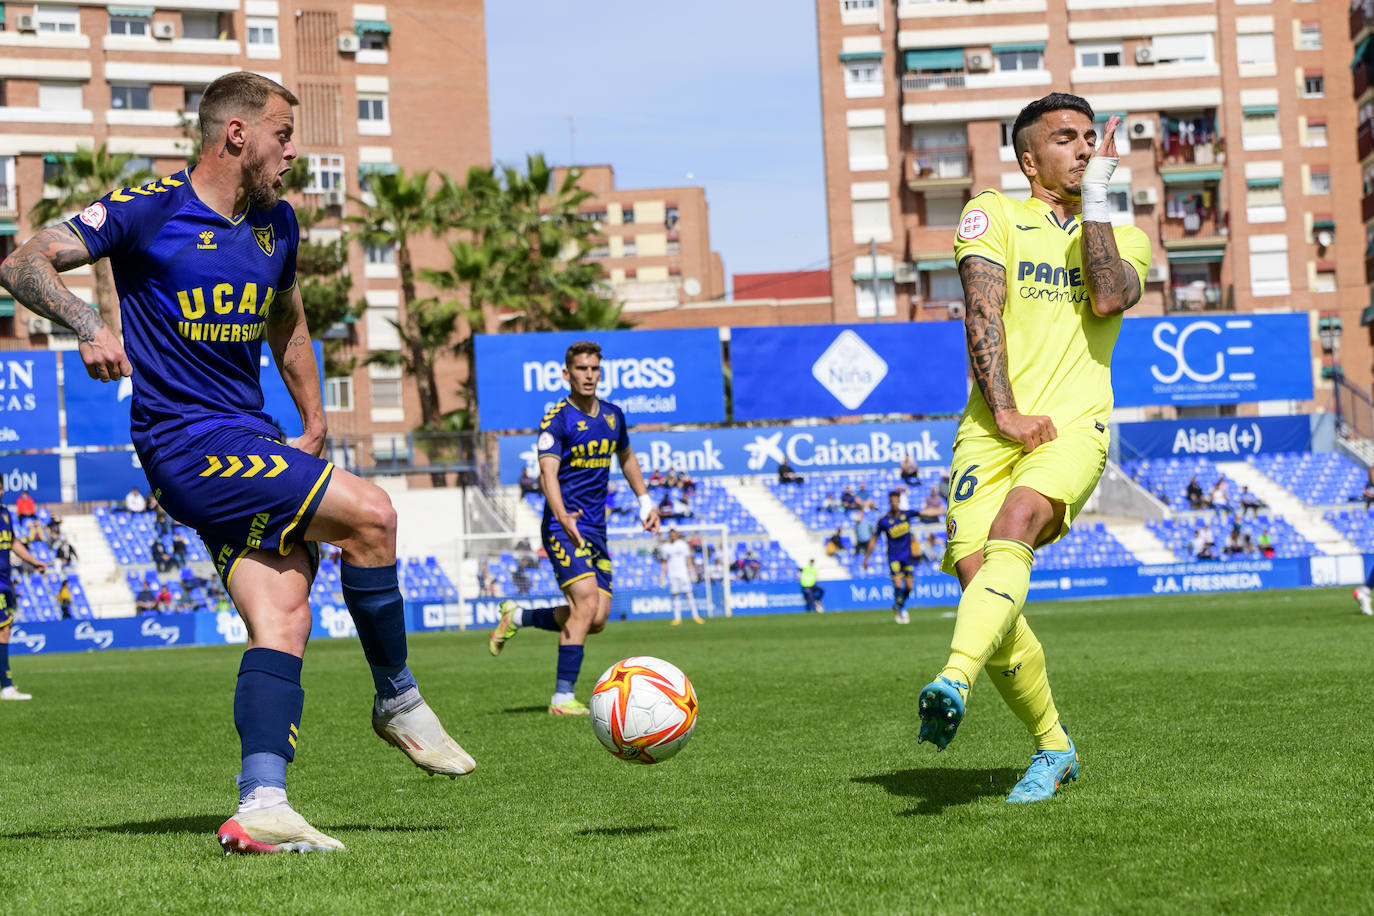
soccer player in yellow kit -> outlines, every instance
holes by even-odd
[[[1008,796],[1009,803],[1051,799],[1060,783],[1078,776],[1077,752],[1060,722],[1050,691],[1042,648],[1023,616],[1035,548],[1063,537],[1095,486],[1106,462],[1112,395],[1109,363],[1124,312],[1138,301],[1151,256],[1147,236],[1135,226],[1111,226],[1106,189],[1118,159],[1114,137],[1120,118],[1110,117],[1098,148],[1092,107],[1078,96],[1055,92],[1024,107],[1013,127],[1014,150],[1031,186],[1031,198],[1018,202],[990,189],[974,197],[964,209],[954,246],[966,305],[966,339],[975,382],[954,443],[943,571],[957,575],[963,589],[947,664],[919,696],[920,740],[945,749],[963,719],[968,690],[985,666],[1000,694],[1034,738],[1036,749],[1027,772]]]

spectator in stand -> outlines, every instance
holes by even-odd
[[[134,486],[129,492],[124,499],[122,507],[124,511],[131,513],[140,513],[146,511],[147,507],[147,503],[146,499],[140,491]]]
[[[670,488],[681,488],[681,478],[678,472],[675,468],[670,468],[664,479],[664,486]]]
[[[1240,522],[1234,522],[1225,542],[1224,550],[1227,557],[1232,558],[1246,555],[1251,552],[1253,546],[1249,535],[1243,531]]]
[[[1275,555],[1275,549],[1273,539],[1269,531],[1266,527],[1258,537],[1257,546],[1260,553],[1264,558],[1273,558]]]
[[[951,487],[950,476],[948,472],[943,472],[938,487],[938,492],[942,499],[948,503]]]
[[[154,538],[150,546],[150,551],[156,570],[160,573],[169,571],[174,565],[173,557],[160,538]]]
[[[74,575],[77,571],[78,554],[65,535],[60,535],[53,549],[54,559],[60,572],[65,575]]]
[[[1245,517],[1247,513],[1253,518],[1257,517],[1258,511],[1266,506],[1248,487],[1243,485],[1240,494],[1238,495],[1241,511],[1241,518]]]
[[[929,566],[934,570],[938,570],[940,559],[939,546],[933,533],[928,533],[915,556],[916,565],[925,564]]]
[[[539,494],[541,490],[538,479],[531,471],[528,463],[522,470],[519,482],[520,489],[522,494]]]
[[[1223,513],[1232,513],[1231,499],[1228,480],[1223,476],[1218,478],[1209,495],[1209,503],[1213,509]]]
[[[853,550],[856,555],[863,554],[874,535],[874,525],[865,514],[860,512],[853,515],[854,522],[855,540]]]
[[[828,556],[833,556],[842,551],[844,547],[842,529],[837,527],[835,532],[825,541],[825,551]]]
[[[741,568],[742,578],[745,581],[753,581],[759,577],[761,569],[761,561],[758,555],[751,547],[746,552],[742,560]]]
[[[180,567],[185,567],[188,562],[188,553],[189,545],[187,540],[183,533],[174,533],[171,551],[174,564]]]
[[[57,599],[62,619],[70,619],[72,615],[71,609],[73,597],[68,580],[64,578],[57,594]]]
[[[155,512],[154,527],[155,534],[158,536],[171,536],[174,532],[174,524],[170,518],[160,506]]]
[[[189,613],[203,609],[198,600],[192,595],[190,590],[183,588],[176,605],[176,611],[179,613]]]
[[[694,512],[690,503],[690,497],[684,492],[680,497],[672,502],[672,506],[675,517],[680,519],[694,517]]]
[[[828,514],[844,510],[839,500],[833,492],[828,492],[822,504],[822,511]]]
[[[937,522],[945,515],[947,506],[945,500],[941,498],[937,489],[933,487],[928,490],[924,504],[917,514],[918,519],[922,522],[930,523]]]
[[[530,585],[529,576],[525,568],[518,567],[512,574],[511,578],[518,594],[527,596],[530,592]]]
[[[649,474],[647,483],[649,488],[661,488],[664,484],[664,476],[661,471],[655,470]]]
[[[158,609],[158,596],[148,583],[144,582],[135,597],[137,613],[141,615],[156,613]]]
[[[792,467],[785,456],[778,466],[777,470],[779,482],[783,484],[802,484],[805,478],[797,473]]]
[[[660,519],[665,519],[676,518],[674,506],[675,505],[670,492],[665,490],[658,506]]]
[[[1199,521],[1192,539],[1190,550],[1193,557],[1199,560],[1214,560],[1218,559],[1215,549],[1215,541],[1209,526],[1204,521]]]
[[[50,547],[55,547],[58,542],[66,537],[62,530],[62,519],[58,516],[51,514],[44,537]]]
[[[866,483],[861,482],[856,497],[859,507],[865,510],[877,510],[877,504],[867,487]]]
[[[852,486],[847,484],[843,490],[840,499],[841,506],[846,512],[861,508]]]
[[[720,586],[728,573],[728,569],[722,551],[712,551],[707,567],[707,574],[713,586]]]
[[[155,492],[151,490],[147,493],[145,511],[153,512],[161,510],[160,503]]]
[[[162,582],[156,596],[156,606],[158,611],[162,613],[167,613],[172,611],[173,598],[167,584]]]
[[[685,472],[679,475],[681,489],[684,495],[691,495],[695,494],[697,487],[696,482]]]
[[[26,491],[22,491],[16,501],[16,510],[17,520],[21,523],[28,519],[35,518],[37,510],[36,504],[31,495]]]
[[[918,486],[921,482],[919,468],[909,453],[904,453],[900,464],[899,473],[902,480],[907,484],[913,486]]]
[[[1187,485],[1186,492],[1189,508],[1194,510],[1207,508],[1209,503],[1205,496],[1201,486],[1197,479],[1196,475],[1193,475]]]
[[[806,612],[825,613],[820,600],[824,590],[817,584],[818,572],[813,558],[806,565],[798,570],[800,585]]]

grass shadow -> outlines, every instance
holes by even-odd
[[[649,825],[638,825],[615,827],[590,828],[576,831],[577,836],[586,836],[622,837],[664,833],[672,831],[676,827],[656,824]]]
[[[74,839],[97,832],[116,834],[156,834],[160,835],[181,834],[213,834],[224,821],[224,816],[200,815],[194,816],[137,821],[105,825],[85,825],[53,828],[45,830],[4,833],[0,833],[0,839]]]
[[[542,713],[547,712],[548,705],[529,705],[531,706],[509,707],[501,711],[506,714],[519,714]]]
[[[1010,767],[969,769],[932,767],[920,769],[910,769],[853,778],[852,782],[876,785],[894,796],[918,799],[915,807],[899,812],[900,816],[928,815],[941,813],[945,808],[972,803],[980,798],[992,796],[1005,797],[1020,776],[1022,771]]]

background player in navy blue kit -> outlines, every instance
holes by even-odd
[[[909,613],[905,610],[904,605],[914,586],[911,520],[919,516],[916,510],[904,510],[900,508],[901,493],[892,490],[889,494],[889,511],[878,520],[876,527],[878,532],[886,537],[889,568],[894,590],[894,619],[897,624],[909,624]],[[866,570],[877,539],[877,534],[868,541],[861,567]]]
[[[133,375],[132,438],[149,481],[169,514],[200,532],[250,635],[236,683],[234,715],[242,746],[239,811],[216,834],[227,852],[342,850],[342,843],[313,829],[286,801],[285,772],[299,737],[304,696],[299,675],[312,621],[308,600],[315,567],[314,542],[328,541],[342,549],[341,584],[377,688],[371,721],[377,733],[430,773],[465,774],[475,763],[443,730],[408,669],[403,604],[396,577],[396,514],[385,491],[322,460],[326,429],[316,363],[294,274],[298,229],[292,207],[277,199],[282,177],[295,159],[293,94],[271,80],[242,71],[221,77],[206,87],[199,110],[203,154],[195,167],[143,187],[118,189],[67,222],[41,231],[0,265],[0,281],[27,307],[73,328],[89,375],[105,381]],[[123,312],[124,342],[60,282],[57,272],[109,256]],[[263,340],[270,346],[302,420],[303,435],[286,443],[263,409],[258,360]]]
[[[47,567],[33,556],[19,539],[15,538],[10,510],[0,506],[0,700],[30,700],[33,696],[19,691],[12,681],[9,666],[9,646],[16,615],[16,603],[13,585],[11,550],[23,561],[45,572]],[[0,497],[5,492],[0,484]]]
[[[541,534],[555,577],[569,602],[563,607],[522,610],[510,599],[501,604],[502,617],[490,637],[490,652],[496,656],[521,627],[528,626],[560,632],[555,690],[548,711],[554,715],[588,715],[590,709],[574,697],[574,686],[580,671],[586,637],[603,629],[609,615],[612,592],[612,563],[606,540],[606,497],[613,454],[619,459],[626,480],[640,501],[640,519],[646,531],[657,532],[660,516],[646,488],[638,462],[630,446],[624,416],[618,407],[595,396],[601,377],[601,350],[596,343],[578,342],[566,351],[564,375],[571,393],[543,416],[537,441],[541,486],[546,498]]]

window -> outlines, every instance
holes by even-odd
[[[1308,98],[1319,98],[1324,96],[1324,79],[1323,75],[1309,73],[1304,75],[1303,82],[1303,97]]]
[[[1322,122],[1309,123],[1306,132],[1306,146],[1311,147],[1323,147],[1327,146],[1327,128],[1324,121]]]
[[[343,191],[344,187],[344,160],[342,155],[334,154],[308,154],[309,181],[303,193],[320,193],[333,190]]]
[[[139,171],[146,171],[151,172],[154,168],[153,160],[149,157],[139,156],[133,156],[126,162],[121,174],[121,180]]]
[[[150,19],[144,16],[136,16],[124,14],[116,14],[111,12],[109,22],[109,34],[114,35],[141,36],[148,36],[150,27]]]
[[[637,241],[632,238],[625,238],[623,241],[623,252],[622,257],[637,257]]]
[[[1337,292],[1336,275],[1334,270],[1317,270],[1315,274],[1313,291],[1318,292]]]
[[[1021,51],[1004,51],[995,53],[997,71],[1029,71],[1042,69],[1043,51],[1035,50],[1023,50]]]
[[[1248,109],[1243,110],[1242,137],[1242,147],[1247,150],[1266,149],[1277,149],[1281,144],[1277,111],[1276,107]]]
[[[274,46],[278,45],[277,32],[277,20],[270,18],[249,18],[245,19],[247,45]]]
[[[578,215],[580,219],[586,220],[595,223],[606,223],[608,216],[606,209],[599,209],[597,210],[588,210],[580,211]]]
[[[1155,37],[1151,43],[1156,63],[1202,63],[1211,62],[1214,58],[1212,34],[1207,33],[1164,35]],[[1272,34],[1270,38],[1272,61]]]
[[[963,297],[962,284],[957,270],[944,269],[927,272],[928,295],[925,297],[929,300],[950,301],[962,301]]]
[[[670,205],[665,208],[665,229],[672,230],[677,227],[679,220],[679,211],[677,206]]]
[[[855,292],[857,316],[861,318],[873,318],[875,314],[875,282],[870,279],[855,279]],[[891,277],[877,280],[877,314],[883,316],[896,316],[895,286],[894,281]]]
[[[1275,64],[1275,52],[1274,37],[1272,33],[1256,33],[1254,34],[1239,34],[1236,39],[1237,49],[1237,60],[1240,65],[1253,64]]]
[[[635,221],[635,210],[631,207],[622,207],[622,224],[633,224]]]
[[[214,40],[220,38],[219,14],[215,12],[201,11],[182,11],[182,37],[188,39]]]
[[[873,200],[851,200],[853,223],[853,239],[855,243],[866,243],[872,239],[882,242],[892,241],[892,232],[889,201],[885,198]]]
[[[183,109],[187,114],[198,112],[199,105],[204,92],[204,87],[185,87],[184,92]]]
[[[1115,225],[1131,225],[1134,221],[1133,207],[1130,189],[1126,187],[1111,187],[1108,191],[1108,202],[1110,210],[1110,222]]]
[[[1122,66],[1122,45],[1118,42],[1106,43],[1080,43],[1076,45],[1077,66],[1081,68],[1094,68],[1117,67]]]
[[[857,171],[887,168],[888,162],[886,153],[885,132],[884,126],[848,127],[849,153],[849,166],[852,171]]]
[[[384,122],[388,120],[387,113],[387,99],[385,95],[360,95],[358,99],[358,120],[366,121]]]
[[[1321,50],[1323,46],[1322,33],[1320,23],[1304,23],[1300,25],[1298,50]]]
[[[60,34],[75,34],[80,32],[80,20],[79,7],[74,6],[34,5],[34,15],[39,33]]]
[[[396,252],[394,243],[386,243],[378,245],[365,244],[364,249],[366,264],[395,264]]]
[[[1283,192],[1281,179],[1273,179],[1255,180],[1251,179],[1247,184],[1246,203],[1247,209],[1267,207],[1283,207]]]
[[[150,110],[150,87],[146,85],[124,85],[116,84],[111,86],[111,108],[119,110]]]
[[[387,51],[389,34],[381,32],[364,31],[359,35],[360,45],[360,49],[366,51]]]
[[[877,97],[883,94],[882,69],[882,61],[878,58],[845,62],[845,97]]]
[[[681,242],[677,239],[668,239],[665,244],[665,255],[679,255],[681,252]]]
[[[49,156],[44,158],[43,173],[43,183],[48,186],[61,175],[65,169],[65,162],[60,158],[56,156]]]
[[[70,111],[81,110],[85,107],[83,99],[83,87],[80,82],[66,81],[39,81],[38,107],[48,111]]]
[[[1286,236],[1252,236],[1250,240],[1250,250],[1249,255],[1252,295],[1259,296],[1288,295],[1291,291],[1289,279]]]
[[[1330,174],[1329,170],[1325,169],[1318,170],[1314,168],[1310,173],[1308,185],[1308,193],[1314,195],[1329,194],[1331,189]]]
[[[877,6],[877,0],[842,0],[842,8],[845,12],[864,10],[875,10]]]
[[[585,256],[590,259],[603,259],[609,257],[609,244],[601,244],[588,249]]]
[[[942,196],[928,191],[925,195],[925,223],[926,227],[953,228],[957,226],[965,203],[965,199],[962,193],[952,196]]]
[[[367,336],[367,345],[370,350],[399,350],[401,346],[400,336],[394,322],[398,321],[398,309],[394,306],[380,306],[369,303],[363,317]],[[379,375],[386,377],[399,379],[399,373],[393,375],[390,367],[373,364],[368,368],[374,382]]]
[[[403,407],[403,400],[402,379],[372,378],[371,383],[372,394],[371,401],[371,409],[399,409]]]
[[[350,377],[325,378],[324,395],[324,409],[329,410],[336,410],[347,411],[353,409],[353,383]]]

